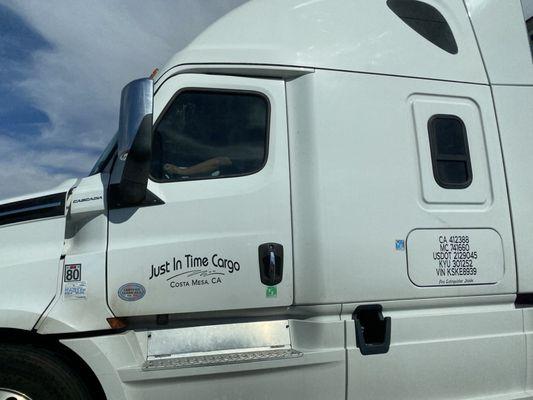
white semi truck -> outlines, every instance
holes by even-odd
[[[529,0],[252,0],[222,18],[167,64],[155,77],[131,82],[123,91],[118,132],[88,177],[70,181],[51,191],[4,201],[0,206],[0,400],[95,399],[317,399],[322,400],[533,399],[533,64],[527,25],[533,6]]]

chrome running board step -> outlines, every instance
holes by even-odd
[[[296,358],[301,357],[304,353],[290,349],[279,349],[275,350],[267,350],[232,353],[216,353],[203,355],[182,357],[174,357],[148,360],[143,364],[142,369],[146,371],[183,368],[200,367],[220,365],[255,362]]]
[[[292,348],[291,342],[290,327],[288,320],[204,326],[153,331],[148,333],[147,358],[142,367],[143,371],[211,366],[288,359],[302,357],[303,353]]]

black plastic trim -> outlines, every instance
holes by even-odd
[[[526,308],[533,308],[533,293],[520,293],[522,294],[517,294],[517,296],[515,302],[515,308],[519,309]]]
[[[61,193],[59,193],[11,203],[0,205],[0,225],[4,225],[32,220],[56,217],[61,216],[65,214],[66,191]]]
[[[112,210],[128,208],[137,208],[164,205],[165,202],[149,190],[146,190],[146,194],[144,200],[137,204],[132,205],[127,203],[123,203],[120,201],[120,197],[118,194],[119,188],[120,187],[116,184],[109,186],[109,210]]]
[[[433,172],[435,180],[440,187],[447,189],[466,189],[473,183],[473,176],[470,153],[469,150],[468,133],[465,125],[462,119],[455,115],[441,114],[431,116],[428,122],[428,126],[429,138]],[[437,131],[435,128],[435,121],[439,119],[446,119],[455,120],[459,122],[462,128],[462,132],[465,148],[465,155],[443,155],[438,153],[437,138]],[[466,163],[467,173],[467,180],[461,183],[452,183],[444,181],[439,174],[438,169],[438,165],[439,161],[458,161]]]
[[[432,44],[453,55],[458,54],[458,46],[452,30],[446,19],[438,9],[433,6],[422,1],[414,0],[387,0],[387,6],[407,25],[425,39],[432,43]]]
[[[352,316],[355,325],[356,343],[357,348],[359,348],[362,355],[371,355],[384,354],[388,352],[390,348],[391,336],[391,318],[382,316],[382,306],[378,304],[371,304],[357,307]]]
[[[116,133],[111,139],[107,147],[103,151],[95,164],[89,174],[91,176],[101,173],[106,170],[113,161],[113,158],[116,156],[118,147],[118,137]]]
[[[533,58],[533,17],[532,17],[527,20],[526,21],[526,27],[528,39],[530,45],[532,56]]]

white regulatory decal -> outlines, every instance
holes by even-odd
[[[415,285],[424,287],[433,286],[448,286],[494,284],[500,281],[504,273],[504,263],[502,241],[498,233],[491,229],[477,229],[437,230],[422,229],[413,231],[409,236],[407,243],[408,271],[410,279]]]
[[[80,264],[65,264],[64,269],[64,282],[66,282],[81,281],[81,271],[82,265]]]
[[[64,299],[72,300],[81,299],[87,299],[87,281],[79,281],[77,282],[68,282],[64,283],[64,289],[63,293],[64,295]]]

